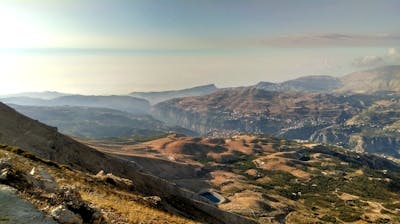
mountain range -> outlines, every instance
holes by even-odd
[[[287,81],[281,83],[261,82],[256,85],[256,88],[261,89],[268,91],[298,91],[321,92],[327,92],[335,90],[341,87],[342,83],[340,79],[329,76],[307,76]]]
[[[400,66],[396,65],[386,66],[368,70],[351,73],[339,78],[328,76],[306,76],[280,83],[261,82],[256,85],[257,88],[269,91],[290,91],[321,92],[355,93],[372,93],[382,91],[393,91],[397,92],[400,91]]]
[[[386,159],[365,153],[351,152],[335,146],[295,142],[266,135],[239,135],[227,138],[210,138],[188,137],[173,134],[150,141],[132,144],[109,142],[108,144],[91,142],[95,149],[59,133],[55,129],[18,113],[4,104],[0,104],[0,196],[14,192],[13,203],[22,198],[41,209],[37,211],[46,214],[58,221],[67,218],[75,223],[92,223],[96,220],[113,223],[120,222],[136,223],[159,222],[188,223],[236,223],[240,224],[271,223],[329,223],[346,222],[395,223],[399,221],[400,166]],[[17,205],[9,202],[6,207],[6,216],[1,219],[12,222],[19,216],[9,212]],[[24,217],[31,219],[33,214],[26,212]]]
[[[216,91],[218,88],[213,84],[209,84],[211,85],[207,85],[199,86],[191,88],[179,90],[166,91],[154,92],[133,92],[129,94],[131,96],[148,100],[151,104],[155,104],[164,101],[175,98],[206,95]]]
[[[370,93],[382,91],[389,91],[400,92],[400,65],[394,65],[392,66],[386,66],[364,71],[352,73],[341,78],[343,85],[339,90],[339,92],[367,93]]]
[[[387,66],[371,70],[349,74],[339,79],[323,76],[309,76],[277,84],[263,82],[254,86],[222,89],[209,95],[174,99],[156,104],[152,110],[154,116],[170,125],[178,125],[198,132],[204,135],[219,136],[225,136],[237,133],[265,133],[292,139],[308,140],[339,145],[360,151],[366,151],[400,157],[400,134],[398,130],[398,122],[400,118],[399,101],[400,103],[399,83],[400,66]]]
[[[85,138],[136,138],[139,136],[153,136],[162,135],[169,132],[176,132],[188,135],[197,135],[194,132],[177,127],[168,127],[165,123],[155,119],[149,115],[137,115],[122,111],[104,108],[84,107],[60,106],[48,107],[11,105],[10,106],[19,112],[29,117],[37,120],[53,127],[57,127],[60,132],[73,136]]]
[[[13,109],[4,104],[0,103],[0,141],[1,145],[0,150],[10,150],[5,154],[1,153],[1,174],[0,183],[10,184],[13,185],[14,179],[8,179],[7,175],[12,176],[12,173],[4,175],[3,166],[8,167],[13,166],[9,163],[4,165],[3,155],[7,157],[7,153],[15,153],[37,162],[54,167],[69,170],[73,169],[93,175],[101,171],[106,174],[111,173],[119,177],[134,180],[134,184],[133,188],[137,194],[151,196],[157,195],[163,203],[158,206],[166,211],[185,216],[202,222],[213,223],[256,223],[248,218],[218,209],[213,205],[209,203],[194,192],[189,191],[156,176],[150,175],[148,171],[136,163],[135,160],[147,164],[161,164],[164,162],[157,159],[142,157],[137,157],[129,160],[115,155],[103,153],[62,134],[58,133],[57,129],[43,124],[18,113]],[[173,169],[180,164],[166,161],[169,163],[163,167]],[[116,183],[111,176],[108,182],[115,187]],[[187,167],[195,174],[195,167],[189,166]],[[47,179],[52,179],[49,174],[45,174]],[[0,195],[4,195],[1,187],[0,189]],[[26,188],[30,186],[29,184],[20,187]],[[39,200],[45,200],[44,196]],[[18,177],[24,179],[23,175]]]
[[[44,99],[49,99],[47,100],[53,99],[64,96],[71,95],[73,94],[62,93],[54,91],[45,91],[43,92],[28,92],[13,94],[4,95],[0,96],[2,98],[11,98],[18,97],[16,98],[23,97],[33,98]]]
[[[1,101],[11,105],[23,113],[50,125],[59,127],[61,132],[76,136],[93,138],[114,137],[125,137],[137,134],[166,133],[172,131],[193,135],[198,134],[216,136],[225,136],[235,133],[265,133],[292,139],[308,140],[339,145],[360,151],[367,151],[399,157],[400,138],[398,132],[399,109],[396,105],[399,100],[400,81],[400,66],[385,66],[374,69],[352,73],[339,78],[327,76],[307,76],[279,83],[261,82],[253,86],[218,89],[215,85],[207,85],[182,90],[158,92],[140,92],[132,93],[128,96],[97,96],[67,95],[55,92],[33,93],[25,93],[18,97],[2,98]]]
[[[0,197],[10,187],[15,188],[14,199],[20,197],[40,208],[40,212],[59,219],[55,211],[66,210],[82,220],[104,219],[110,223],[123,221],[140,223],[153,220],[181,223],[339,223],[400,223],[399,203],[400,177],[400,93],[397,88],[400,66],[389,66],[347,75],[342,78],[323,76],[310,76],[275,84],[263,82],[253,86],[217,89],[194,96],[183,95],[151,106],[147,100],[126,96],[79,96],[73,95],[42,99],[25,97],[3,98],[10,106],[0,103]],[[118,205],[129,202],[129,208],[139,208],[146,216],[132,216]],[[191,137],[179,134],[177,130],[199,132],[202,136]],[[132,135],[143,135],[142,140],[131,140]],[[8,221],[14,217],[3,217],[1,209],[0,220]],[[16,98],[23,105],[11,104]],[[34,119],[39,120],[56,127],[45,125]],[[67,134],[84,138],[70,137],[57,131]],[[131,201],[142,203],[132,205]]]
[[[150,105],[147,100],[132,97],[128,96],[97,96],[75,95],[68,95],[50,99],[44,99],[28,97],[22,97],[0,98],[3,103],[30,106],[45,106],[49,107],[56,106],[68,106],[89,107],[104,108],[113,109],[140,115],[148,114],[150,109]]]

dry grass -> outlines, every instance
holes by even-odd
[[[258,164],[258,167],[265,170],[277,170],[286,172],[298,178],[305,180],[310,178],[310,174],[293,166],[289,165],[292,160],[287,158],[282,157],[280,157],[286,153],[280,152],[277,153],[273,153],[269,155],[262,157],[257,158],[256,160],[256,164]]]
[[[133,223],[137,224],[148,223],[173,223],[177,224],[190,223],[196,223],[196,222],[177,216],[168,213],[151,207],[147,207],[142,204],[132,200],[127,200],[127,198],[120,197],[118,194],[114,194],[112,193],[104,195],[93,192],[81,192],[81,195],[84,200],[89,201],[102,210],[108,220],[118,221],[118,223]]]
[[[197,223],[192,220],[165,212],[147,202],[142,195],[136,193],[121,189],[101,181],[96,181],[95,176],[67,168],[63,166],[50,166],[44,161],[33,160],[23,155],[19,155],[9,150],[0,150],[0,158],[11,158],[14,169],[20,172],[28,172],[34,167],[40,167],[47,170],[54,178],[60,186],[73,186],[78,189],[83,199],[88,202],[94,207],[101,210],[104,216],[109,223],[116,223],[120,224],[127,223],[165,223],[186,224]],[[41,205],[45,206],[45,202]]]

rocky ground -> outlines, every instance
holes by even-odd
[[[0,223],[15,223],[28,224],[32,223],[43,224],[55,224],[56,222],[51,218],[46,216],[43,212],[39,210],[29,202],[20,198],[17,193],[17,189],[14,188],[7,185],[2,185],[1,183],[0,188],[0,208],[1,206],[0,215]]]
[[[32,223],[45,224],[60,223],[64,224],[99,223],[195,223],[187,219],[167,213],[160,205],[161,200],[158,196],[148,197],[133,192],[133,182],[101,171],[96,175],[91,175],[74,170],[66,166],[62,166],[50,161],[43,160],[29,153],[15,147],[1,146],[0,151],[0,223],[14,224],[19,223]]]

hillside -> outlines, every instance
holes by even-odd
[[[161,200],[165,210],[204,222],[213,223],[255,223],[251,219],[219,209],[195,193],[186,189],[180,187],[168,181],[153,175],[135,162],[135,161],[113,155],[108,155],[87,146],[57,132],[56,129],[43,124],[18,113],[14,110],[4,104],[0,103],[0,144],[16,146],[9,151],[49,164],[56,164],[92,174],[95,174],[102,170],[106,173],[111,173],[119,177],[126,178],[134,182],[133,189],[142,195],[151,196],[158,196]],[[167,167],[175,167],[175,162],[170,162]],[[148,163],[154,163],[158,160],[146,159]],[[137,158],[141,161],[144,159]]]
[[[400,175],[400,166],[390,161],[369,154],[349,152],[339,147],[306,143],[302,143],[280,139],[265,135],[240,135],[229,138],[193,138],[174,135],[138,144],[115,145],[108,153],[130,157],[145,155],[171,161],[199,166],[198,171],[201,177],[170,178],[180,186],[199,192],[223,210],[233,212],[255,219],[260,223],[395,223],[400,221],[399,205]],[[100,148],[106,147],[103,142]]]
[[[221,130],[234,130],[251,133],[257,132],[276,133],[283,128],[293,126],[303,126],[312,123],[312,121],[321,120],[320,123],[333,123],[345,110],[349,115],[356,114],[358,110],[361,106],[359,100],[368,98],[362,96],[342,97],[329,94],[317,93],[281,92],[268,91],[254,87],[242,87],[223,90],[217,92],[206,96],[198,97],[191,97],[180,99],[175,99],[157,104],[153,109],[153,114],[158,118],[165,121],[182,125],[184,127],[199,131],[204,134],[206,134],[214,129]],[[368,100],[364,103],[370,103]]]
[[[178,125],[188,129],[194,130],[204,135],[217,136],[229,136],[236,133],[260,133],[271,134],[291,139],[314,140],[320,142],[340,145],[352,149],[358,146],[356,150],[381,153],[399,157],[400,141],[400,133],[391,127],[396,127],[396,122],[399,118],[399,110],[397,106],[400,96],[394,93],[358,94],[348,95],[324,93],[267,91],[256,86],[226,89],[206,96],[176,99],[160,103],[153,107],[153,116],[171,125]],[[362,114],[375,121],[376,125],[371,125],[356,118]],[[337,133],[322,131],[331,129],[336,126]],[[385,108],[376,110],[376,113],[370,113],[372,108]]]
[[[141,115],[149,113],[150,107],[148,101],[128,96],[96,96],[74,95],[69,95],[67,96],[63,96],[48,100],[44,99],[26,97],[22,97],[0,98],[1,102],[8,104],[12,104],[30,106],[46,106],[50,107],[57,106],[71,106],[88,107],[105,108],[118,110],[135,114],[141,114]]]
[[[318,92],[328,92],[336,89],[342,86],[342,82],[338,79],[330,76],[306,76],[291,80],[280,83],[261,82],[256,85],[256,88],[261,89],[268,91],[295,91]]]
[[[179,90],[166,91],[154,92],[133,92],[129,94],[131,96],[148,100],[151,104],[155,104],[164,101],[175,98],[177,98],[195,96],[200,96],[209,94],[216,91],[218,89],[214,84],[210,84],[210,85],[199,86],[191,88]]]
[[[400,92],[400,65],[391,65],[389,66],[384,66],[373,69],[355,72],[344,76],[340,78],[336,78],[329,76],[306,76],[291,80],[279,83],[263,82],[258,83],[255,87],[268,91],[281,91],[322,92],[354,93],[371,93],[383,91],[387,91]]]
[[[159,197],[147,197],[135,191],[133,182],[108,173],[101,173],[93,175],[70,168],[66,166],[38,158],[16,147],[0,145],[0,168],[2,172],[0,179],[0,222],[5,224],[20,223],[50,224],[63,223],[156,223],[164,222],[171,223],[197,223],[179,215],[174,215],[167,212]]]
[[[189,135],[194,133],[182,128],[175,128],[166,126],[164,123],[153,118],[149,115],[136,115],[129,113],[111,109],[86,107],[57,106],[53,107],[22,106],[18,105],[9,105],[19,112],[29,117],[37,120],[51,126],[57,127],[60,132],[74,136],[88,138],[127,138],[137,136],[162,135],[163,134],[172,131]]]
[[[106,162],[108,158],[99,152],[75,141],[68,137],[58,133],[56,128],[51,127],[40,123],[18,113],[4,104],[0,103],[0,141],[2,144],[19,146],[42,158],[54,160],[57,162],[68,164],[75,168],[79,168],[95,172],[102,166],[108,166]],[[94,165],[89,158],[97,158],[98,160]]]
[[[83,219],[90,220],[96,217],[128,223],[153,221],[165,219],[172,223],[191,222],[180,216],[207,223],[268,223],[363,222],[399,222],[399,215],[400,166],[390,161],[370,154],[349,152],[343,148],[284,140],[265,135],[244,135],[227,138],[196,138],[182,136],[175,134],[142,143],[95,141],[89,142],[96,150],[58,133],[52,128],[19,114],[4,104],[0,104],[0,143],[19,147],[0,146],[0,156],[12,162],[2,162],[2,173],[7,173],[1,183],[17,188],[20,195],[42,211],[53,216],[64,210],[58,208],[58,204],[66,204],[68,209]],[[50,200],[47,196],[52,190],[56,189],[57,200]],[[144,210],[141,216],[129,214],[136,209]],[[30,183],[42,186],[30,188]],[[130,206],[120,206],[125,200]],[[101,211],[101,215],[95,211]]]
[[[367,93],[371,93],[381,91],[391,91],[400,92],[400,65],[394,66],[385,66],[374,69],[358,72],[352,73],[345,76],[341,78],[343,84],[342,88],[338,89],[339,92],[344,92]]]

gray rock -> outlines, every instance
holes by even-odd
[[[13,188],[6,185],[0,185],[0,219],[2,224],[16,224],[14,223],[23,224],[57,224],[54,220],[49,217],[47,217],[40,211],[28,202],[22,199],[16,194],[17,190]]]
[[[144,197],[144,200],[154,205],[158,205],[160,204],[162,199],[158,196],[147,196],[149,197]]]
[[[105,174],[106,173],[102,170],[100,170],[96,175],[96,177],[103,177]]]
[[[3,158],[1,159],[0,160],[0,181],[6,181],[9,177],[11,173],[12,167],[12,165],[9,158]]]
[[[82,224],[83,222],[82,218],[78,215],[67,209],[65,206],[61,205],[52,210],[51,213],[51,214],[55,220],[62,224]]]
[[[37,186],[47,191],[52,192],[56,192],[59,190],[59,186],[58,185],[52,176],[44,169],[40,168],[35,168],[35,167],[30,171],[30,175],[34,177],[38,182],[41,186]],[[35,181],[31,181],[34,183],[35,183]]]
[[[1,170],[0,171],[0,181],[6,181],[8,179],[10,172],[10,170],[6,168],[5,168]]]
[[[1,158],[0,161],[0,170],[7,168],[10,169],[12,168],[12,165],[9,158]]]

